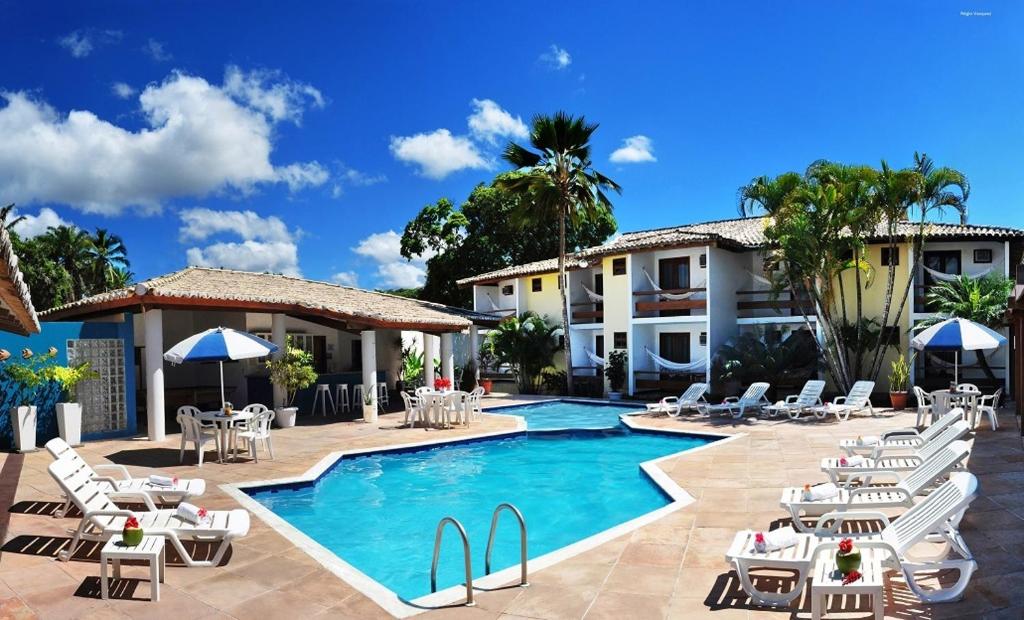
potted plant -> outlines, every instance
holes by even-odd
[[[373,423],[377,421],[378,415],[378,410],[377,406],[374,402],[374,398],[373,389],[363,391],[364,393],[362,407],[363,417],[363,421],[367,423]]]
[[[625,383],[628,354],[625,350],[617,349],[609,353],[608,360],[606,366],[606,375],[610,389],[607,397],[611,400],[621,400],[622,396],[622,389]]]
[[[289,344],[286,348],[285,354],[278,359],[269,360],[266,365],[270,372],[271,381],[285,390],[286,394],[286,406],[276,408],[274,418],[278,426],[282,428],[294,427],[298,408],[293,405],[298,390],[306,388],[314,384],[317,379],[317,374],[314,368],[311,354]]]
[[[18,452],[30,452],[36,450],[37,407],[34,403],[39,387],[46,381],[47,364],[56,354],[56,349],[52,348],[45,354],[34,354],[30,349],[26,348],[21,351],[22,362],[4,363],[3,374],[20,387],[17,393],[18,405],[10,410],[9,415],[13,429],[15,447]]]
[[[480,369],[481,377],[479,384],[484,390],[484,394],[490,394],[493,388],[493,379],[482,376],[493,367],[495,360],[493,353],[485,341],[482,345],[478,353],[478,364]]]
[[[77,400],[77,385],[85,380],[98,378],[99,374],[91,369],[88,361],[80,364],[67,366],[50,366],[44,370],[45,377],[59,385],[64,401],[56,403],[56,413],[60,437],[70,445],[76,446],[81,444],[82,407]]]
[[[902,353],[892,363],[889,377],[890,389],[890,399],[893,410],[899,411],[905,409],[907,404],[908,398],[907,390],[909,382],[910,368],[910,364]]]

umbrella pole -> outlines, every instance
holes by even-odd
[[[220,378],[220,388],[222,404],[222,410],[223,410],[225,403],[224,383],[223,366],[223,362],[221,361],[219,362]]]
[[[958,373],[959,351],[955,351],[955,356],[954,379],[954,383],[959,386]]]

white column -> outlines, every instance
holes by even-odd
[[[436,337],[423,332],[424,373],[424,379],[425,385],[432,388],[435,377],[434,359],[436,352]]]
[[[284,356],[287,342],[286,337],[286,323],[284,314],[276,313],[272,315],[272,332],[271,339],[273,343],[279,347],[278,351],[272,354],[272,359],[279,359]],[[273,405],[275,408],[285,406],[285,401],[287,397],[286,391],[281,385],[273,384]]]
[[[469,355],[468,359],[472,361],[475,372],[474,378],[476,383],[479,384],[480,377],[479,358],[479,331],[477,325],[471,325],[469,332]]]
[[[363,330],[361,336],[362,379],[364,394],[371,394],[374,407],[377,403],[376,376],[377,367],[376,344],[376,335],[374,330]],[[364,403],[359,403],[360,408]]]
[[[454,362],[453,339],[453,334],[449,332],[441,334],[440,341],[440,355],[442,370],[442,376],[447,379],[454,381]]]
[[[162,321],[162,309],[152,309],[144,312],[144,337],[146,372],[147,414],[148,438],[153,441],[162,441],[165,437],[165,413],[164,390]]]

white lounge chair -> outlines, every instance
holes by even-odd
[[[747,530],[737,533],[726,554],[726,560],[733,565],[743,588],[757,603],[765,605],[787,605],[801,594],[812,566],[822,552],[837,548],[839,539],[851,536],[839,533],[843,520],[860,519],[878,519],[885,525],[880,533],[857,537],[857,545],[862,548],[880,548],[889,552],[888,563],[901,572],[910,589],[923,601],[930,603],[948,602],[961,597],[977,565],[956,528],[964,513],[977,494],[977,478],[968,472],[954,472],[951,478],[893,522],[885,514],[873,511],[823,515],[818,521],[814,533],[797,533],[797,545],[760,554],[754,548],[755,531]],[[766,592],[755,588],[751,573],[756,568],[796,571],[795,587],[788,592]],[[953,586],[936,590],[926,590],[917,583],[916,574],[926,571],[934,573],[941,570],[958,570],[959,578]],[[922,557],[912,551],[914,547],[925,540],[942,542],[942,550],[928,557]],[[951,550],[964,559],[947,559]]]
[[[157,509],[148,495],[140,493],[137,497],[147,506],[147,511],[135,512],[120,508],[114,504],[98,482],[92,479],[87,472],[68,459],[58,459],[49,465],[48,471],[69,499],[83,514],[78,526],[73,532],[73,537],[68,547],[58,553],[62,561],[69,561],[83,541],[107,541],[112,535],[122,533],[126,520],[134,515],[146,534],[165,536],[188,567],[217,566],[233,540],[246,535],[250,525],[249,513],[243,509],[210,511],[208,524],[196,524],[179,518],[174,509]],[[207,560],[196,560],[184,547],[182,540],[218,544],[213,557]]]
[[[924,493],[939,479],[947,475],[968,457],[970,451],[967,442],[958,440],[943,448],[931,458],[922,463],[902,479],[892,485],[876,485],[853,488],[838,487],[836,495],[828,499],[814,500],[803,498],[803,489],[799,487],[784,488],[779,505],[789,511],[795,528],[801,531],[810,531],[801,519],[805,517],[817,517],[826,513],[859,510],[878,510],[890,508],[908,508],[912,506],[915,497]]]
[[[648,412],[657,413],[665,413],[672,417],[677,417],[683,412],[697,409],[701,403],[707,404],[705,395],[709,388],[708,383],[693,383],[678,397],[671,396],[663,398],[657,404],[647,404],[646,408]]]
[[[828,405],[812,408],[813,413],[821,420],[833,413],[839,421],[846,421],[852,412],[858,412],[866,409],[874,416],[874,412],[870,397],[875,385],[875,381],[858,381],[852,386],[848,395],[838,397]]]
[[[947,428],[963,418],[963,409],[955,407],[922,431],[909,427],[889,430],[878,437],[876,442],[868,443],[854,439],[840,440],[839,447],[848,455],[860,454],[878,458],[887,455],[910,453],[922,444],[932,440],[940,434]]]
[[[728,397],[720,404],[713,405],[703,404],[698,406],[700,412],[708,417],[714,413],[727,413],[740,420],[749,410],[760,413],[765,405],[770,404],[765,394],[770,387],[770,383],[762,382],[755,382],[749,386],[743,395],[739,397]]]
[[[916,447],[909,455],[878,458],[864,457],[862,463],[842,465],[840,458],[825,458],[821,460],[821,468],[835,485],[843,484],[848,487],[855,483],[870,484],[873,477],[879,477],[900,479],[954,441],[961,439],[970,432],[968,423],[961,420],[947,428],[935,438]]]
[[[102,487],[112,500],[137,500],[139,494],[146,494],[155,502],[166,504],[176,503],[204,494],[206,485],[205,480],[199,478],[181,479],[172,487],[152,483],[148,477],[134,478],[123,464],[99,464],[92,467],[79,455],[77,451],[62,439],[58,437],[52,439],[45,444],[46,449],[54,459],[64,459],[72,461],[76,467],[81,469]],[[58,518],[66,515],[71,503],[68,497],[64,506],[55,514]],[[104,476],[99,472],[110,472]]]
[[[798,419],[800,415],[815,406],[820,406],[822,402],[820,397],[825,387],[826,382],[821,380],[808,380],[798,395],[790,395],[784,400],[768,406],[765,411],[770,417],[775,417],[784,412],[792,419]]]

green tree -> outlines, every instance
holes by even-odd
[[[552,226],[538,226],[526,235],[512,217],[526,198],[498,186],[501,181],[518,177],[521,173],[512,172],[499,175],[492,184],[479,184],[459,207],[444,198],[424,207],[406,226],[401,240],[402,254],[407,258],[432,255],[426,262],[426,280],[418,295],[420,299],[462,307],[472,307],[472,290],[458,287],[457,280],[504,267],[557,257],[559,252],[558,230]],[[602,209],[580,226],[567,231],[567,245],[572,251],[601,244],[616,230],[616,223],[610,211]]]
[[[948,318],[960,318],[969,320],[997,330],[1005,326],[1009,298],[1013,290],[1014,284],[1012,280],[1004,276],[993,274],[976,279],[966,275],[960,275],[949,281],[940,282],[930,287],[926,297],[929,304],[941,316],[929,318],[915,325],[916,330],[922,329]],[[985,351],[975,351],[978,363],[988,379],[994,382],[996,378],[987,361]]]
[[[39,241],[49,247],[50,256],[71,276],[72,290],[71,302],[85,297],[89,288],[90,277],[94,271],[91,267],[91,239],[87,233],[73,226],[62,225],[55,227],[50,227],[47,232]]]
[[[104,290],[115,287],[114,281],[123,281],[124,277],[122,272],[126,272],[130,266],[125,245],[120,236],[109,233],[106,229],[97,228],[94,234],[90,237],[87,251],[90,261],[89,269],[92,287]]]
[[[510,317],[502,322],[486,336],[485,345],[498,364],[509,366],[516,378],[520,392],[530,394],[539,392],[543,382],[543,371],[553,365],[554,356],[559,348],[555,332],[559,328],[532,312],[526,312],[516,317]]]
[[[24,215],[12,218],[11,216],[15,208],[14,202],[0,208],[0,226],[2,226],[9,231],[13,230],[14,226],[26,219]]]
[[[567,253],[567,228],[579,229],[585,222],[597,219],[603,211],[611,211],[612,206],[604,192],[610,190],[620,193],[621,187],[592,167],[590,140],[599,125],[587,123],[583,117],[574,117],[560,111],[553,116],[537,115],[532,122],[530,143],[534,150],[510,142],[504,152],[503,157],[524,174],[511,178],[499,180],[497,185],[523,197],[513,215],[513,221],[530,230],[548,226],[553,221],[557,222],[559,231],[558,278],[561,299],[562,325],[566,326],[565,345],[568,393],[573,395],[573,381],[568,299],[565,284],[565,261]]]
[[[19,258],[19,266],[25,282],[29,287],[34,306],[38,312],[73,301],[73,286],[70,274],[56,261],[52,257],[50,244],[41,243],[38,238],[23,240],[13,232],[11,236],[15,252]]]

